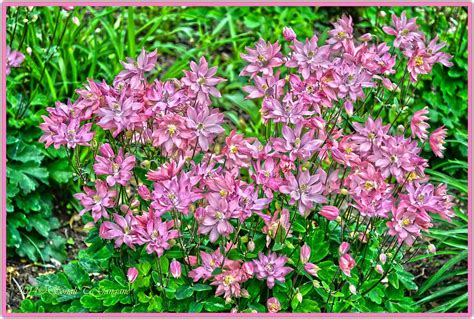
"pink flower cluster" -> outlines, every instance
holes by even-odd
[[[112,84],[90,81],[78,91],[79,99],[47,109],[48,113],[40,127],[45,134],[40,139],[48,146],[66,146],[78,156],[80,147],[89,147],[93,156],[89,163],[78,161],[74,163],[85,176],[83,192],[75,195],[84,208],[80,214],[90,212],[102,238],[114,241],[117,248],[124,244],[131,249],[143,248],[149,254],[163,255],[175,245],[182,250],[186,276],[195,281],[209,281],[216,289],[215,294],[229,300],[249,296],[245,283],[251,279],[264,281],[269,289],[286,281],[288,275],[303,271],[312,276],[318,276],[319,266],[310,262],[311,248],[293,232],[293,221],[297,218],[317,221],[317,227],[347,223],[347,228],[338,227],[342,238],[352,238],[356,232],[360,241],[366,243],[370,238],[358,230],[355,217],[372,222],[381,221],[388,233],[409,246],[432,226],[430,214],[437,214],[446,219],[453,217],[453,203],[445,185],[432,186],[425,171],[428,164],[421,153],[427,139],[436,156],[441,157],[447,132],[442,127],[429,134],[428,108],[415,112],[411,121],[411,137],[367,114],[363,122],[350,119],[357,112],[367,96],[366,87],[391,92],[397,87],[392,82],[396,63],[404,63],[387,43],[372,44],[370,34],[354,39],[352,17],[344,16],[335,23],[324,44],[320,45],[316,36],[300,42],[291,27],[282,32],[289,52],[284,54],[281,44],[260,40],[241,57],[247,62],[240,75],[249,77],[249,84],[244,87],[248,99],[260,99],[262,121],[273,128],[272,133],[260,139],[247,137],[233,129],[224,135],[224,115],[210,105],[222,95],[216,87],[224,81],[204,58],[192,63],[181,79],[149,81],[157,60],[157,52],[142,51],[136,61],[128,58]],[[425,46],[425,37],[418,29],[414,20],[408,20],[403,13],[401,18],[393,17],[395,28],[385,27],[384,31],[397,37],[392,45],[409,58],[405,65],[414,82],[419,74],[427,74],[436,61],[449,66],[449,55],[440,51],[435,39]],[[357,263],[356,251],[349,252],[350,244],[342,240],[337,256],[339,268],[348,278]],[[300,247],[300,261],[272,250],[278,244],[285,243],[289,239]],[[268,311],[277,312],[281,306],[276,297],[267,300]],[[257,233],[265,239],[251,258],[246,256],[256,248],[252,239]],[[172,276],[181,277],[181,263],[173,260]],[[251,239],[243,252],[239,240],[244,232]],[[229,256],[236,251],[245,257],[237,259]],[[135,281],[136,275],[133,270],[128,277]]]

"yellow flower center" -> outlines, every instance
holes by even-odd
[[[175,125],[171,124],[166,128],[168,128],[168,132],[170,136],[173,136],[176,132],[177,127]]]
[[[230,145],[229,149],[232,154],[234,154],[238,152],[238,148],[234,145]]]
[[[223,284],[226,286],[228,286],[234,283],[235,282],[235,278],[231,275],[227,275],[224,277]]]
[[[415,64],[416,66],[420,66],[424,64],[424,60],[422,56],[417,56],[415,59]]]
[[[410,221],[408,218],[404,218],[402,222],[404,226],[406,226],[410,225],[411,222]]]
[[[340,39],[345,39],[347,36],[346,32],[341,31],[337,33],[337,37]]]

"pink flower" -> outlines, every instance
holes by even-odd
[[[201,256],[202,265],[193,270],[189,272],[189,276],[195,282],[199,281],[200,279],[204,279],[204,281],[211,278],[214,270],[220,267],[224,264],[224,257],[221,253],[219,247],[212,255],[203,251],[200,251],[200,258]]]
[[[181,172],[179,175],[175,176],[170,180],[159,181],[154,184],[154,190],[151,196],[152,200],[151,207],[160,215],[172,210],[175,210],[187,216],[189,212],[189,206],[194,202],[203,197],[194,186],[197,184],[198,180],[191,177],[189,173]]]
[[[135,125],[141,124],[142,120],[138,112],[143,107],[143,103],[137,102],[133,96],[128,97],[124,94],[122,94],[119,99],[111,96],[106,96],[106,104],[102,107],[98,109],[97,114],[100,119],[96,124],[103,128],[111,131],[114,138],[124,130],[133,129]]]
[[[259,259],[254,261],[256,268],[256,275],[259,280],[266,279],[268,288],[271,289],[275,286],[275,281],[285,282],[285,276],[293,270],[291,267],[284,266],[288,258],[285,256],[279,256],[278,257],[276,253],[272,253],[267,256],[260,252],[258,255]]]
[[[223,149],[223,153],[226,159],[226,168],[237,167],[248,167],[250,164],[250,157],[251,151],[249,146],[249,142],[240,134],[236,134],[236,130],[232,130],[225,140],[225,145]]]
[[[181,276],[182,271],[180,263],[174,259],[173,260],[170,264],[170,271],[171,273],[174,278],[180,278]]]
[[[371,151],[375,147],[379,147],[385,138],[386,139],[388,137],[389,125],[383,126],[380,118],[374,121],[370,116],[364,125],[357,123],[352,124],[356,132],[352,137],[352,140],[357,143],[358,147],[358,151],[363,154]]]
[[[229,299],[233,297],[239,298],[244,290],[240,288],[241,277],[239,271],[236,269],[232,270],[226,271],[215,276],[214,281],[210,284],[218,287],[216,288],[215,296],[224,295],[224,298]]]
[[[127,278],[129,282],[129,283],[133,283],[136,279],[138,276],[138,272],[137,268],[133,267],[132,267],[128,269],[127,274]]]
[[[186,125],[186,119],[183,117],[176,114],[168,114],[161,118],[156,121],[152,135],[153,139],[153,146],[160,146],[164,147],[166,154],[170,154],[177,149],[181,150],[185,150],[187,148],[191,138],[193,137],[193,133],[191,131]]]
[[[218,84],[226,80],[222,78],[218,77],[213,77],[217,71],[217,67],[208,68],[208,64],[205,58],[201,57],[198,66],[193,60],[190,64],[191,71],[184,71],[186,77],[182,79],[182,82],[189,87],[191,91],[197,94],[197,102],[201,105],[206,105],[210,104],[209,94],[216,97],[221,97],[220,92],[214,87]]]
[[[413,117],[412,117],[410,125],[411,125],[412,137],[417,137],[422,141],[423,141],[428,137],[427,133],[428,135],[427,129],[431,126],[425,122],[430,119],[425,115],[429,113],[427,107],[424,108],[414,113]]]
[[[342,242],[340,245],[338,250],[340,255],[345,255],[349,250],[350,246],[348,242]]]
[[[290,42],[296,39],[296,33],[294,31],[291,27],[284,27],[282,32],[284,37],[286,41]]]
[[[410,58],[407,65],[408,72],[410,73],[410,78],[412,82],[416,82],[418,74],[427,74],[431,73],[434,63],[436,63],[437,59],[435,56],[431,56],[425,49],[417,48],[413,50],[411,49],[406,49],[403,53]]]
[[[288,209],[285,208],[280,211],[276,209],[272,217],[265,215],[260,215],[264,220],[265,225],[262,229],[262,233],[267,234],[266,242],[268,247],[272,239],[276,238],[277,234],[280,232],[288,236],[285,237],[292,237],[291,232],[290,215]]]
[[[276,313],[280,311],[281,309],[281,305],[278,299],[274,297],[267,299],[267,308],[270,313]]]
[[[198,140],[200,146],[204,151],[208,151],[209,145],[213,140],[215,136],[224,132],[224,129],[220,125],[223,121],[224,115],[218,111],[210,113],[207,106],[203,106],[202,108],[196,108],[190,107],[187,111],[187,117],[186,119],[188,127]]]
[[[55,148],[58,149],[60,145],[65,145],[69,148],[74,148],[78,145],[86,146],[90,146],[89,142],[93,139],[95,133],[91,131],[92,123],[88,123],[81,126],[79,119],[73,119],[67,124],[62,122],[56,129],[56,134],[52,134],[52,140]],[[52,131],[55,130],[52,126],[48,128]]]
[[[307,170],[300,172],[297,180],[293,174],[286,174],[286,185],[279,186],[280,191],[284,194],[289,194],[291,198],[290,200],[290,204],[298,203],[298,210],[301,215],[307,216],[316,203],[322,203],[326,202],[326,198],[320,194],[323,194],[322,173],[319,169],[315,175],[310,175],[309,171]]]
[[[25,58],[25,57],[21,52],[13,50],[13,52],[9,46],[7,46],[6,51],[6,75],[9,75],[11,71],[11,67],[18,68],[23,62]]]
[[[308,262],[310,257],[311,251],[310,247],[305,243],[301,248],[300,251],[300,259],[303,264]]]
[[[443,126],[436,129],[436,130],[432,132],[429,138],[429,143],[432,150],[434,154],[438,157],[443,158],[443,152],[445,149],[444,145],[446,136],[447,135],[447,131]]]
[[[292,68],[297,67],[300,73],[301,73],[304,79],[309,78],[310,74],[315,72],[319,72],[330,66],[330,61],[329,57],[330,51],[330,46],[326,45],[319,48],[317,43],[318,39],[315,35],[310,40],[306,39],[305,43],[300,42],[297,40],[294,41],[294,45],[291,47],[294,51],[292,55],[290,60],[285,65]]]
[[[150,214],[144,228],[140,227],[136,229],[137,237],[138,244],[142,245],[147,244],[146,249],[147,253],[150,254],[154,252],[160,257],[164,254],[165,250],[169,250],[171,247],[169,241],[179,237],[179,233],[178,230],[171,229],[174,225],[174,221],[164,221],[157,217]]]
[[[448,194],[447,192],[447,188],[446,184],[440,184],[435,190],[435,194],[438,198],[438,208],[437,212],[440,216],[442,218],[448,221],[451,221],[451,217],[452,218],[456,216],[453,210],[454,205],[455,205],[453,201],[454,197],[453,196]]]
[[[336,219],[339,215],[339,210],[337,207],[333,206],[323,206],[319,212],[319,214],[323,216],[327,219],[331,221]]]
[[[304,266],[305,271],[309,274],[313,276],[317,277],[317,274],[320,269],[321,268],[312,263],[305,263]]]
[[[111,208],[115,206],[114,200],[113,200],[117,192],[114,190],[109,190],[106,183],[100,180],[96,180],[95,185],[95,190],[91,189],[88,187],[84,186],[84,193],[79,193],[74,195],[75,198],[79,200],[84,208],[80,213],[81,216],[86,212],[91,211],[94,222],[97,222],[101,217],[108,218],[109,216],[106,208]]]
[[[301,159],[307,159],[311,157],[323,142],[323,141],[314,138],[314,130],[311,130],[303,134],[303,124],[299,122],[294,129],[292,129],[285,125],[282,129],[282,134],[284,138],[272,138],[271,141],[274,149],[280,152],[284,153],[289,152],[290,160]]]
[[[266,43],[262,38],[256,44],[254,49],[246,47],[247,53],[241,53],[242,59],[250,63],[241,71],[240,76],[245,76],[250,75],[252,78],[256,75],[261,72],[264,76],[268,76],[273,74],[273,68],[277,67],[283,64],[282,54],[280,52],[281,47],[278,43],[272,44],[270,42]]]
[[[115,240],[115,248],[119,247],[124,243],[129,247],[134,250],[135,249],[134,244],[136,237],[133,231],[132,225],[133,219],[132,213],[127,213],[124,217],[117,214],[113,214],[115,223],[108,221],[103,222],[100,227],[99,232],[100,237],[104,239]]]
[[[352,16],[346,17],[348,16],[343,15],[341,19],[338,19],[337,23],[332,23],[335,28],[331,30],[327,33],[331,36],[327,41],[327,43],[332,45],[332,50],[339,50],[342,46],[342,42],[348,40],[352,39],[353,28],[352,23]]]
[[[212,243],[216,242],[220,236],[227,237],[235,230],[229,220],[236,217],[237,202],[233,201],[229,202],[225,199],[220,197],[220,194],[212,193],[207,197],[209,204],[206,208],[206,214],[202,223],[199,227],[198,232],[201,234],[209,234],[209,238]]]
[[[103,175],[107,175],[106,180],[109,186],[113,186],[117,183],[121,185],[126,186],[131,177],[131,172],[135,164],[135,155],[126,156],[126,158],[123,154],[123,150],[124,149],[120,148],[116,157],[110,145],[107,143],[98,148],[101,155],[96,155],[96,163],[93,167],[95,172],[98,176]]]
[[[387,26],[383,27],[383,29],[386,33],[397,37],[394,41],[394,46],[403,48],[414,42],[421,40],[423,38],[423,34],[418,31],[418,27],[416,23],[416,18],[411,18],[407,22],[405,10],[399,19],[395,14],[392,14],[392,19],[395,29]]]
[[[356,263],[354,259],[349,254],[345,254],[339,258],[339,267],[342,271],[343,273],[349,277],[351,276],[351,270],[355,267]]]
[[[392,214],[393,216],[391,221],[387,222],[387,226],[389,227],[389,234],[398,238],[398,244],[403,242],[410,246],[413,244],[415,238],[421,236],[421,229],[427,229],[432,226],[429,220],[419,218],[422,217],[429,218],[429,215],[420,216],[414,208],[406,203],[402,201],[396,208],[395,205],[392,209]]]
[[[144,74],[154,69],[157,59],[157,54],[156,50],[150,53],[146,53],[145,49],[143,47],[142,50],[136,61],[131,58],[127,58],[127,62],[121,62],[125,70],[121,71],[117,76],[114,81],[114,85],[119,82],[125,81],[129,82],[132,89],[137,89],[142,87],[144,80]]]
[[[279,74],[278,72],[274,75],[270,75],[261,77],[256,75],[253,79],[255,86],[244,86],[242,90],[250,94],[245,98],[250,99],[254,99],[262,97],[271,97],[276,98],[280,97],[283,93],[283,88],[285,85],[285,79],[279,79]]]

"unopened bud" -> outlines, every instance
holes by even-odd
[[[249,252],[253,252],[255,249],[255,244],[253,240],[250,240],[247,245],[247,248]]]
[[[298,291],[296,295],[296,297],[299,303],[301,303],[303,299],[303,295]]]
[[[434,254],[436,253],[436,249],[435,245],[431,244],[429,244],[427,248],[429,252],[429,253]]]
[[[341,188],[340,190],[340,194],[343,195],[347,195],[348,194],[348,190],[344,188]]]
[[[383,252],[381,255],[380,253],[379,259],[382,264],[382,265],[386,263],[387,257]]]
[[[357,295],[357,290],[355,286],[351,284],[349,287],[350,292],[355,295],[356,293]]]
[[[375,268],[375,269],[379,274],[383,274],[384,271],[381,265],[379,264],[377,264]]]

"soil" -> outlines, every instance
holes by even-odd
[[[47,264],[43,264],[39,262],[34,263],[25,259],[7,259],[6,291],[7,312],[10,313],[19,307],[22,301],[27,295],[26,286],[34,284],[38,276],[55,272],[63,266],[58,262],[52,262]],[[57,231],[67,240],[74,244],[67,244],[67,261],[75,259],[79,251],[86,247],[84,241],[87,235],[83,230],[77,219],[72,218],[69,220],[64,220],[61,228]],[[68,219],[70,216],[66,216],[61,219]]]

